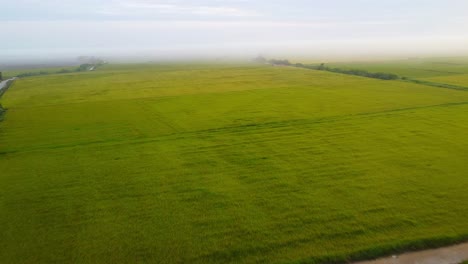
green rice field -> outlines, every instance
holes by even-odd
[[[401,77],[406,77],[416,79],[421,79],[439,77],[455,76],[458,75],[468,74],[468,57],[452,57],[448,58],[412,58],[396,60],[348,62],[333,62],[327,65],[345,69],[358,69],[367,70],[371,72],[381,72],[397,74]]]
[[[272,67],[267,65],[153,64],[109,64],[90,72],[38,76],[17,80],[0,100],[7,111],[0,126],[0,263],[340,263],[468,240],[468,91],[439,88],[400,81],[389,81],[290,67]],[[411,77],[468,86],[468,66],[441,64],[433,69],[440,73],[396,67],[402,72],[415,71]],[[440,71],[458,73],[442,75]]]

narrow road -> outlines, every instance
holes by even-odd
[[[406,253],[402,254],[370,261],[357,262],[354,264],[458,264],[464,261],[468,260],[468,243],[463,243],[463,244],[435,249]]]
[[[2,93],[4,88],[8,87],[8,86],[11,80],[12,81],[16,79],[16,77],[14,77],[9,79],[8,79],[0,82],[0,96]]]

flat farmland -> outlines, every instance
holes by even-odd
[[[366,70],[370,72],[381,72],[397,74],[401,77],[406,77],[419,79],[437,77],[452,76],[464,74],[468,74],[468,58],[464,57],[448,57],[446,58],[442,57],[440,58],[413,58],[401,60],[393,60],[358,62],[342,62],[330,63],[328,66],[346,69],[359,69]]]
[[[0,129],[0,263],[327,263],[374,257],[407,249],[423,248],[467,239],[468,164],[468,92],[427,86],[398,81],[385,81],[299,68],[241,65],[106,65],[94,72],[41,76],[17,80],[0,101],[7,111]]]
[[[428,81],[440,83],[444,83],[452,85],[456,85],[464,87],[468,87],[468,74],[463,74],[459,75],[455,75],[436,77],[422,79]]]

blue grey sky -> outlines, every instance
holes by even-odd
[[[2,34],[8,36],[6,41],[0,41],[0,56],[6,57],[23,56],[103,55],[172,56],[210,55],[215,56],[250,56],[254,54],[309,56],[362,56],[375,54],[390,55],[419,55],[468,53],[468,0],[462,0],[271,0],[72,0],[1,0],[0,22]]]

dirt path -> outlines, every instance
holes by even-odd
[[[14,77],[6,80],[1,81],[0,84],[0,97],[2,96],[5,91],[11,83],[12,82],[18,78]]]
[[[6,87],[8,86],[6,85],[10,84],[8,83],[18,78],[14,77],[12,78],[1,81],[0,82],[0,90]]]
[[[406,253],[402,254],[370,261],[357,262],[354,264],[458,264],[468,259],[468,243],[464,243],[458,245],[429,250],[414,252]]]
[[[2,90],[7,84],[10,80],[11,79],[6,79],[8,80],[0,81],[0,90]]]

